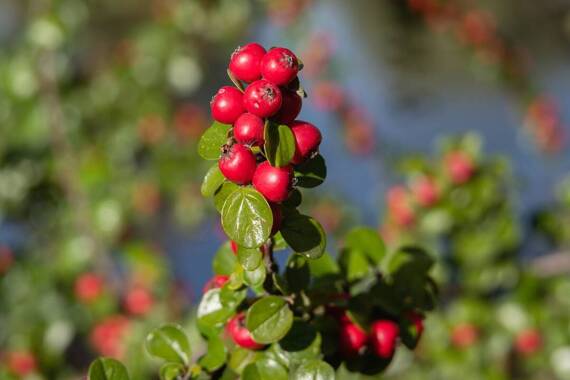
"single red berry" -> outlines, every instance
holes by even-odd
[[[95,325],[95,326],[91,332],[89,338],[92,345],[100,355],[107,356],[118,359],[124,357],[126,347],[125,346],[125,337],[127,336],[130,325],[130,321],[123,315],[114,315],[108,317]]]
[[[347,317],[341,320],[339,335],[339,349],[342,354],[347,357],[353,357],[359,354],[367,344],[368,337],[365,331]]]
[[[282,89],[282,104],[280,109],[277,113],[273,118],[276,121],[281,124],[290,124],[296,119],[300,112],[302,107],[302,98],[294,91],[286,89]]]
[[[229,276],[225,275],[214,275],[205,285],[202,291],[204,293],[212,289],[221,288],[229,281]],[[237,247],[235,253],[237,254]]]
[[[124,306],[127,312],[131,314],[141,316],[147,314],[152,308],[154,304],[154,298],[148,289],[144,287],[138,286],[133,288],[128,291],[124,300]]]
[[[388,359],[393,356],[399,334],[399,327],[395,322],[388,320],[378,320],[372,324],[371,329],[370,340],[375,354],[381,358]]]
[[[261,62],[261,71],[263,78],[272,82],[278,85],[285,85],[292,81],[296,77],[299,70],[299,63],[295,54],[288,49],[280,47],[276,47],[266,53]]]
[[[415,223],[415,214],[410,202],[407,189],[402,186],[394,186],[388,190],[387,197],[387,204],[390,214],[398,226],[404,227],[408,227]]]
[[[230,147],[228,146],[224,146],[222,156],[218,162],[219,168],[225,178],[235,183],[242,185],[249,184],[251,181],[256,169],[256,158],[250,149],[241,144],[235,144]]]
[[[21,377],[25,377],[31,374],[37,370],[37,362],[35,357],[32,352],[24,351],[16,351],[7,353],[7,366],[10,372],[16,375]]]
[[[453,327],[451,336],[451,340],[454,346],[461,348],[467,348],[475,344],[478,340],[479,336],[479,332],[476,326],[470,323],[462,323]]]
[[[103,291],[103,285],[104,283],[102,278],[96,274],[92,273],[85,273],[78,277],[75,283],[74,290],[76,298],[80,301],[86,303],[90,303],[94,301],[100,297]]]
[[[249,83],[261,78],[261,73],[260,64],[262,59],[266,53],[266,51],[259,43],[250,43],[242,47],[239,47],[232,53],[229,66],[229,69],[235,78]]]
[[[438,189],[437,185],[433,179],[425,176],[422,176],[414,181],[412,185],[412,191],[417,202],[419,204],[424,207],[430,207],[437,203],[440,197],[439,189]]]
[[[293,174],[293,170],[291,166],[279,167],[272,167],[267,160],[258,165],[253,176],[253,185],[269,202],[282,202],[288,197],[292,184]]]
[[[13,254],[11,249],[9,247],[5,246],[0,246],[0,275],[3,274],[8,271],[8,270],[11,266],[14,260]]]
[[[541,333],[536,329],[530,328],[522,331],[517,335],[515,343],[515,348],[518,353],[529,356],[539,351],[542,346],[543,342]]]
[[[210,103],[211,112],[213,119],[221,123],[228,124],[233,124],[242,113],[244,112],[243,95],[237,88],[229,86],[224,86],[215,94]]]
[[[234,122],[233,131],[234,137],[238,143],[253,146],[262,146],[264,143],[264,120],[256,115],[249,113],[244,113]]]
[[[456,151],[448,154],[445,158],[445,165],[448,173],[453,183],[458,185],[463,184],[470,180],[474,173],[475,169],[473,161],[471,157],[465,153],[460,151]]]
[[[230,241],[230,247],[232,251],[235,255],[237,255],[238,249],[238,245],[235,241],[231,240]]]
[[[266,118],[274,115],[280,108],[282,104],[282,93],[278,86],[266,80],[258,80],[252,83],[247,87],[243,96],[243,105],[247,111],[261,118]]]
[[[235,316],[227,323],[226,327],[226,331],[229,336],[235,344],[241,347],[252,350],[256,350],[260,349],[264,347],[263,345],[256,342],[249,331],[245,326],[245,313],[240,313]]]
[[[317,151],[322,140],[322,137],[319,129],[312,124],[307,122],[298,120],[293,122],[291,125],[291,129],[294,135],[296,148],[294,156],[292,160],[292,164],[300,164]]]
[[[273,203],[270,202],[269,204],[272,212],[273,220],[271,235],[273,235],[277,233],[280,229],[282,224],[282,220],[283,218],[281,206],[279,204]]]

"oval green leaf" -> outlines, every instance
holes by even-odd
[[[145,344],[148,353],[155,357],[165,360],[169,362],[174,362],[186,365],[188,364],[191,355],[190,346],[187,336],[179,326],[171,324],[156,329],[147,335]]]
[[[221,299],[220,293],[221,289],[212,289],[205,293],[197,309],[197,316],[199,324],[201,324],[210,327],[219,327],[229,319],[233,313],[233,309],[224,306]]]
[[[321,360],[309,360],[300,365],[295,371],[293,378],[297,380],[335,380],[335,372],[333,368],[327,363]]]
[[[266,267],[263,265],[259,265],[255,270],[249,271],[245,270],[243,273],[243,278],[245,283],[249,286],[253,288],[257,288],[263,285],[266,277]]]
[[[297,181],[296,185],[300,187],[309,188],[316,187],[323,183],[326,178],[327,174],[327,170],[324,158],[319,154],[312,158],[297,166],[295,170],[295,177]]]
[[[227,275],[231,275],[236,267],[237,260],[233,252],[230,247],[230,242],[228,241],[219,248],[214,257],[212,264],[213,272],[216,274]]]
[[[225,179],[218,166],[218,164],[215,164],[209,169],[204,178],[201,187],[201,194],[205,197],[209,197],[215,194],[215,193],[220,187],[224,183]]]
[[[292,326],[293,320],[293,315],[286,301],[282,298],[275,296],[269,296],[259,300],[250,307],[247,313],[246,320],[246,326],[256,341],[263,344],[270,344],[278,341],[286,335]]]
[[[310,259],[316,259],[322,256],[325,251],[326,245],[326,236],[322,227],[318,221],[308,216],[296,213],[285,216],[280,232],[287,243],[295,252],[304,256]]]
[[[272,122],[268,122],[265,127],[264,133],[265,145],[265,150],[266,156],[271,165],[275,167],[282,167],[288,165],[293,157],[295,152],[295,139],[290,127],[289,126]]]
[[[166,363],[161,366],[159,373],[161,380],[176,380],[180,378],[180,377],[184,375],[185,368],[183,364],[177,363]]]
[[[261,265],[263,256],[261,251],[259,248],[255,248],[251,249],[238,246],[238,252],[237,254],[238,260],[242,266],[246,271],[253,271]]]
[[[242,380],[288,380],[289,378],[286,369],[274,360],[270,359],[263,359],[252,363],[247,366],[244,370],[242,374]]]
[[[358,250],[362,252],[375,264],[380,264],[386,253],[386,248],[383,241],[377,231],[368,227],[356,227],[348,233],[345,239],[345,246],[350,249]]]
[[[222,226],[227,235],[239,245],[246,248],[256,248],[261,246],[269,237],[273,221],[272,212],[265,198],[257,191],[250,187],[240,187],[231,194],[227,198],[221,213],[222,215]]]
[[[198,146],[198,153],[203,159],[210,160],[215,160],[219,159],[221,152],[221,147],[227,142],[227,134],[231,126],[215,121],[204,133],[201,137]]]
[[[124,365],[118,361],[114,359],[108,358],[99,358],[94,361],[91,364],[88,371],[88,380],[128,380],[129,378],[128,373]]]
[[[214,192],[214,204],[218,212],[221,212],[225,203],[225,202],[230,195],[240,187],[236,184],[231,182],[225,182]]]

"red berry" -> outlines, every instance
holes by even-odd
[[[366,344],[368,339],[366,332],[348,318],[342,318],[339,333],[339,349],[342,354],[348,357],[352,357],[358,355],[362,350]]]
[[[318,150],[322,137],[319,129],[312,124],[304,121],[294,121],[291,126],[291,129],[294,135],[295,139],[296,150],[292,162],[294,164],[299,164],[307,159]]]
[[[203,293],[205,293],[210,290],[223,287],[229,280],[229,276],[225,275],[214,275],[205,285],[203,289]],[[236,247],[235,253],[237,254],[237,249]]]
[[[213,119],[221,123],[228,124],[233,124],[242,113],[245,112],[243,102],[243,95],[237,88],[229,86],[224,86],[215,94],[210,103],[211,112]]]
[[[373,349],[376,355],[382,358],[387,359],[391,358],[394,353],[399,333],[399,327],[395,322],[388,320],[378,320],[372,324],[370,338]]]
[[[232,251],[235,255],[237,255],[238,249],[238,245],[235,241],[231,240],[230,241],[230,247]]]
[[[273,203],[269,203],[272,212],[273,220],[271,235],[275,234],[280,230],[283,218],[281,206],[279,204]]]
[[[414,194],[416,200],[421,206],[426,207],[430,207],[437,203],[440,197],[439,190],[434,180],[428,177],[423,176],[420,178],[416,179],[412,185],[412,191]]]
[[[148,289],[139,286],[131,289],[127,292],[124,302],[124,306],[128,313],[135,315],[141,316],[147,314],[152,308],[154,303],[154,299],[152,295]]]
[[[453,183],[459,185],[467,182],[472,176],[475,170],[472,158],[468,155],[463,152],[457,151],[448,154],[445,158],[445,163],[447,171]]]
[[[479,337],[479,333],[477,327],[470,323],[463,323],[455,326],[452,331],[451,338],[453,345],[459,348],[467,348],[471,346],[476,343]]]
[[[515,343],[515,347],[517,352],[524,355],[531,355],[537,352],[542,346],[542,338],[541,334],[538,330],[530,328],[522,331],[517,335]]]
[[[243,96],[243,105],[247,111],[261,118],[269,117],[275,114],[280,108],[282,104],[282,96],[281,91],[277,85],[266,80],[258,80],[252,83],[247,87]]]
[[[280,109],[277,113],[273,118],[276,121],[281,124],[289,124],[293,122],[299,114],[301,110],[302,106],[302,98],[294,91],[286,89],[282,89],[282,104]]]
[[[94,301],[99,298],[103,291],[103,279],[97,275],[93,273],[84,273],[76,280],[74,288],[75,295],[78,300],[82,302],[89,303]]]
[[[261,62],[261,71],[263,78],[272,82],[278,85],[285,85],[287,84],[296,77],[299,70],[299,65],[298,60],[294,53],[289,50],[290,49],[276,47],[270,50],[263,58]]]
[[[130,322],[125,316],[119,315],[114,315],[108,317],[96,325],[90,334],[90,341],[98,353],[102,355],[120,359],[125,355],[125,339],[129,330]]]
[[[15,351],[7,353],[7,366],[10,372],[21,377],[25,377],[30,374],[37,370],[37,364],[35,356],[31,352],[23,351]]]
[[[409,201],[408,193],[405,187],[401,186],[395,186],[390,188],[387,194],[388,209],[396,224],[402,227],[408,227],[415,223],[415,216],[414,211]]]
[[[262,146],[264,143],[264,121],[259,117],[250,113],[243,113],[235,122],[233,128],[234,137],[238,143],[253,146]]]
[[[220,170],[226,179],[238,184],[243,185],[250,183],[256,169],[256,158],[250,149],[240,144],[235,144],[230,147],[226,146],[225,145],[223,154],[218,163]]]
[[[251,335],[251,334],[244,324],[245,318],[245,313],[240,313],[235,316],[227,323],[226,327],[226,331],[229,336],[233,340],[235,344],[241,347],[252,350],[257,350],[263,348],[264,346],[256,342]]]
[[[292,184],[293,174],[293,170],[291,166],[279,167],[272,167],[267,160],[258,165],[253,177],[253,185],[269,202],[282,202],[288,197]]]
[[[260,64],[262,59],[266,53],[266,51],[259,43],[250,43],[242,47],[239,47],[232,53],[229,66],[229,69],[235,78],[249,83],[250,82],[260,79],[261,75]]]
[[[8,271],[8,270],[11,266],[14,260],[12,251],[9,247],[5,246],[0,246],[0,275]]]

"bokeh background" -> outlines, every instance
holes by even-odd
[[[230,54],[237,46],[251,41],[292,48],[304,62],[303,82],[308,94],[300,117],[314,122],[323,132],[322,154],[327,158],[328,176],[325,184],[308,195],[308,210],[327,228],[331,253],[349,227],[358,223],[377,227],[391,247],[406,242],[425,245],[440,259],[436,273],[442,288],[441,309],[426,321],[426,338],[415,354],[400,354],[386,378],[422,379],[570,379],[570,183],[566,176],[570,174],[570,4],[566,1],[368,0],[151,0],[147,1],[1,0],[0,5],[0,361],[0,378],[77,379],[95,355],[123,357],[136,379],[151,378],[152,369],[136,357],[143,354],[140,343],[149,328],[167,320],[183,321],[191,330],[192,309],[211,273],[211,259],[225,239],[212,204],[200,195],[201,178],[208,168],[195,151],[200,134],[210,125],[208,102],[218,87],[230,83],[225,73]],[[475,174],[467,181],[444,185],[450,152],[464,152]],[[433,179],[438,199],[428,206],[415,200],[418,179]]]

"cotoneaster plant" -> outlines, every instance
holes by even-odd
[[[228,73],[235,87],[224,86],[216,93],[210,105],[214,122],[201,138],[197,149],[202,157],[213,162],[204,179],[201,190],[204,196],[211,197],[221,217],[221,225],[228,239],[216,253],[213,263],[214,276],[206,283],[197,311],[197,327],[208,349],[193,356],[188,338],[180,326],[172,324],[161,326],[147,336],[146,349],[150,355],[161,360],[160,378],[165,380],[186,379],[334,379],[338,370],[370,375],[382,372],[390,363],[401,345],[413,350],[422,335],[424,314],[434,307],[437,289],[430,275],[433,259],[421,249],[408,245],[388,254],[378,232],[371,228],[357,227],[345,236],[342,249],[335,259],[326,252],[326,238],[322,227],[316,219],[299,211],[303,198],[301,189],[318,187],[326,178],[325,160],[318,150],[322,140],[321,130],[309,122],[297,120],[305,93],[297,76],[303,65],[293,52],[284,48],[273,48],[267,52],[259,44],[251,43],[235,51],[231,57]],[[120,362],[102,357],[92,364],[89,371],[89,380],[123,380],[128,378],[127,370]]]

